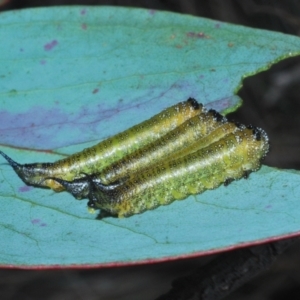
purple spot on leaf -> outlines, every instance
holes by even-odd
[[[156,10],[152,9],[150,9],[149,12],[150,15],[154,15],[156,12]]]
[[[30,148],[34,145],[41,145],[42,149],[51,149],[55,146],[53,140],[62,126],[64,125],[71,128],[73,124],[68,113],[60,111],[56,106],[48,110],[39,106],[35,106],[25,112],[19,113],[8,112],[4,110],[0,111],[0,119],[1,125],[0,138],[3,144],[12,145],[16,144],[15,140],[20,147]],[[48,145],[47,138],[52,145],[53,146]]]
[[[85,30],[87,29],[87,24],[83,23],[81,26],[82,29]]]
[[[80,12],[81,15],[85,15],[86,13],[86,9],[82,9]]]
[[[264,208],[267,209],[271,209],[272,207],[272,205],[268,205]]]
[[[32,188],[32,187],[26,185],[21,187],[17,190],[20,192],[27,192],[33,189]]]
[[[92,93],[95,94],[97,94],[99,90],[97,87],[96,89],[94,89]]]
[[[220,23],[216,23],[215,26],[215,28],[219,29],[221,27]]]
[[[112,107],[110,105],[102,104],[96,106],[88,107],[84,105],[72,113],[60,108],[58,101],[52,108],[47,108],[40,106],[34,106],[23,112],[17,113],[12,111],[0,110],[0,139],[2,144],[24,148],[39,149],[43,150],[59,148],[74,143],[81,143],[87,141],[91,138],[99,137],[99,133],[103,132],[102,121],[111,117],[116,118],[120,108]],[[74,135],[70,134],[74,132],[78,133]]]
[[[222,111],[227,108],[231,106],[235,103],[236,103],[234,99],[233,98],[235,97],[225,97],[211,102],[207,105],[206,106],[207,108],[211,108],[216,110],[218,111]]]
[[[187,37],[196,38],[208,38],[210,37],[206,35],[202,32],[189,32],[185,35],[187,35]]]
[[[41,65],[45,65],[46,64],[46,60],[41,60],[40,63]]]
[[[40,220],[41,219],[35,218],[37,219],[32,219],[31,222],[33,225],[38,225],[40,227],[44,227],[48,225]]]
[[[58,45],[58,44],[57,40],[55,40],[51,41],[51,42],[44,45],[44,47],[45,51],[49,51],[53,49],[54,47]]]

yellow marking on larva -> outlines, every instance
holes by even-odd
[[[86,174],[90,174],[99,172],[104,168],[114,162],[156,140],[183,123],[187,120],[197,115],[202,112],[202,105],[198,104],[196,100],[190,98],[186,101],[177,104],[162,111],[162,112],[147,120],[107,139],[92,147],[83,150],[82,152],[76,153],[66,158],[53,163],[40,163],[26,164],[22,165],[15,162],[1,151],[0,152],[7,160],[11,165],[19,176],[26,184],[41,187],[49,187],[56,191],[63,190],[63,187],[56,181],[48,178],[58,178],[66,180],[73,180],[76,178],[80,178]]]
[[[254,128],[247,128],[242,126],[233,133],[229,133],[224,137],[206,147],[182,157],[166,162],[162,162],[147,169],[140,173],[136,173],[129,175],[129,179],[117,187],[111,190],[106,190],[97,185],[93,195],[97,207],[119,217],[125,217],[142,212],[149,209],[153,209],[160,205],[166,205],[177,199],[181,199],[185,198],[191,194],[199,194],[206,190],[215,188],[222,184],[232,180],[238,180],[252,171],[256,171],[260,168],[261,162],[269,150],[268,138],[266,134],[262,129]]]

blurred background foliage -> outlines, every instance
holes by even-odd
[[[88,300],[93,299],[153,299],[169,289],[172,279],[188,273],[194,268],[205,264],[216,256],[196,258],[150,265],[105,269],[83,270],[64,270],[42,271],[14,270],[0,270],[0,299],[84,299]],[[264,164],[282,168],[300,169],[300,137],[299,133],[300,123],[300,102],[298,98],[300,93],[300,57],[293,57],[275,65],[269,70],[248,78],[244,80],[243,88],[238,92],[244,101],[243,107],[228,117],[242,123],[251,124],[262,127],[268,132],[271,143],[271,151]],[[105,5],[135,7],[163,10],[189,14],[252,27],[280,32],[300,36],[300,2],[296,0],[208,0],[143,0],[139,1],[131,0],[113,0],[109,1],[91,0],[0,0],[0,11],[19,9],[43,6],[66,5]],[[261,300],[270,300],[299,299],[300,281],[300,243],[297,243],[284,254],[270,270],[265,272],[225,299]]]

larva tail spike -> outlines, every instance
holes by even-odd
[[[51,165],[50,163],[46,163],[40,164],[41,163],[25,164],[20,164],[15,161],[3,152],[1,150],[0,153],[7,161],[17,174],[22,180],[26,184],[38,187],[44,187],[48,186],[44,184],[44,180],[45,174],[47,174],[49,166]]]
[[[76,199],[81,199],[86,198],[89,196],[90,192],[90,180],[84,177],[82,178],[76,179],[72,181],[68,181],[60,178],[52,177],[47,177],[49,178],[45,178],[45,180],[51,180],[55,181],[64,187],[66,191],[67,191],[73,195]]]
[[[23,166],[12,159],[10,157],[0,150],[0,154],[4,157],[12,168],[17,172],[17,170],[21,169],[22,167]]]

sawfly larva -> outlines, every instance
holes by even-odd
[[[81,177],[85,174],[99,173],[102,169],[129,154],[156,140],[194,116],[199,115],[202,111],[204,107],[193,98],[189,98],[187,101],[181,102],[164,110],[160,113],[149,119],[103,141],[92,147],[84,149],[82,152],[76,153],[64,159],[51,163],[43,163],[21,164],[17,163],[0,150],[0,154],[8,161],[18,175],[26,184],[38,187],[49,187],[56,191],[60,191],[64,189],[58,182],[50,179],[51,177],[60,178],[66,180],[73,180]]]
[[[125,217],[164,205],[168,204],[177,199],[183,199],[192,194],[198,194],[203,192],[208,189],[214,189],[222,184],[226,185],[233,181],[247,176],[253,171],[257,171],[260,167],[261,161],[266,155],[269,149],[268,137],[262,129],[253,127],[238,126],[233,132],[227,134],[218,140],[201,149],[178,158],[160,162],[138,172],[133,173],[114,183],[106,186],[101,180],[101,174],[88,175],[81,181],[88,180],[89,182],[88,205],[95,209],[100,209],[110,214],[120,217]],[[77,194],[75,189],[80,188],[80,181],[76,184],[58,179],[59,183],[64,185],[69,192]]]
[[[226,118],[218,116],[216,122],[216,111],[211,111],[204,116],[199,116],[198,120],[192,120],[197,117],[192,118],[160,139],[140,149],[103,169],[102,171],[95,174],[102,184],[109,185],[123,179],[136,172],[141,172],[146,168],[162,161],[174,160],[205,147],[229,134],[237,129],[238,125],[234,123],[228,122]],[[90,192],[90,175],[86,173],[86,176],[71,181],[55,178],[50,178],[58,181],[69,192],[77,199],[87,198]],[[199,126],[202,122],[206,122],[206,125]],[[192,128],[197,131],[192,133]],[[202,121],[199,123],[199,118]]]

